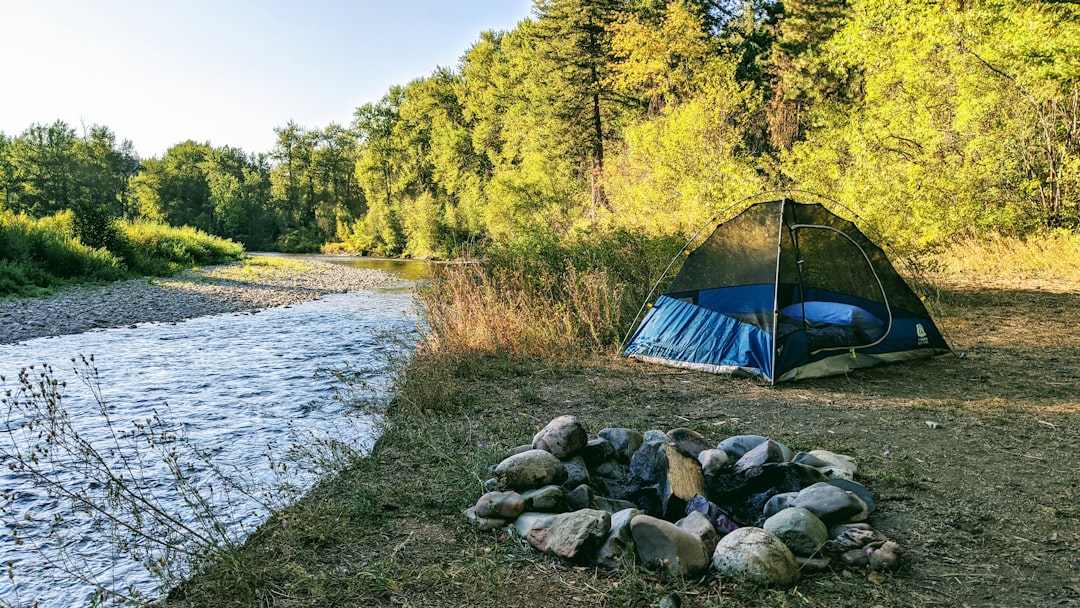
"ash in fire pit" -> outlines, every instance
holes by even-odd
[[[485,482],[486,493],[464,515],[481,530],[492,530],[511,525],[535,548],[573,560],[614,567],[632,544],[641,563],[678,575],[695,575],[711,567],[720,574],[751,582],[786,585],[795,582],[801,570],[824,570],[834,563],[885,571],[897,568],[900,549],[864,522],[876,506],[868,489],[853,480],[858,467],[852,457],[821,450],[796,453],[783,444],[758,435],[731,436],[715,445],[690,429],[640,431],[624,428],[606,428],[591,438],[575,416],[558,416],[534,436],[531,445],[522,446],[492,468],[495,477]]]

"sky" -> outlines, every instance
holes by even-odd
[[[5,58],[0,91],[0,132],[14,138],[34,123],[49,124],[62,119],[79,133],[93,124],[107,126],[119,140],[129,139],[141,157],[161,156],[171,146],[189,139],[217,147],[232,146],[254,153],[269,152],[277,139],[274,130],[292,121],[305,128],[322,128],[332,123],[348,125],[357,106],[378,101],[391,86],[429,75],[438,67],[456,68],[461,57],[485,30],[509,30],[531,14],[530,0],[0,0],[0,57]]]

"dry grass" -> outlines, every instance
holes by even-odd
[[[1007,286],[1022,282],[1038,281],[1054,283],[1065,282],[1075,284],[1080,282],[1080,235],[1066,232],[1056,232],[1024,239],[991,234],[977,238],[968,238],[952,244],[933,257],[932,268],[934,281],[950,284],[958,282]]]
[[[494,276],[474,264],[444,267],[418,296],[426,311],[429,331],[423,347],[429,351],[452,355],[487,353],[504,353],[513,357],[563,359],[589,351],[604,350],[618,336],[622,320],[623,290],[606,271],[580,272],[571,267],[556,283],[532,282],[519,274],[503,273]]]

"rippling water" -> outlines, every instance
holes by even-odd
[[[156,411],[212,456],[215,465],[247,479],[267,478],[269,450],[278,459],[293,442],[311,446],[321,438],[345,440],[363,447],[372,443],[374,420],[361,415],[335,397],[342,384],[327,370],[345,370],[362,382],[367,397],[385,398],[386,383],[382,372],[401,343],[386,338],[390,334],[413,336],[412,294],[405,288],[325,296],[320,300],[286,308],[204,317],[174,324],[145,324],[133,328],[111,329],[0,346],[0,375],[6,376],[6,388],[11,389],[21,367],[51,363],[57,379],[68,382],[63,401],[79,429],[94,441],[104,442],[108,437],[89,390],[75,378],[72,357],[94,354],[103,397],[115,425],[129,428],[132,421],[147,419]],[[83,528],[77,531],[78,554],[87,560],[79,568],[103,583],[154,595],[157,583],[138,563],[122,555],[99,532],[99,521],[64,512],[65,504],[49,498],[22,477],[5,469],[0,474],[4,490],[18,494],[11,513],[41,521],[60,513]],[[48,535],[30,530],[23,545],[14,544],[8,527],[0,544],[0,563],[11,562],[16,580],[0,578],[0,604],[30,605],[37,598],[43,606],[84,606],[92,587],[86,584],[60,584],[44,569],[44,557],[32,544],[53,552]],[[223,518],[233,536],[240,538],[265,520],[267,512],[254,500],[240,500],[234,495]],[[183,512],[183,504],[169,504],[170,477],[161,469],[161,492],[166,508]],[[189,472],[195,480],[210,475],[197,467]],[[309,486],[316,480],[309,474],[298,481]]]

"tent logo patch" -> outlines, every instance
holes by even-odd
[[[916,334],[918,337],[918,345],[927,345],[929,342],[926,331],[924,327],[920,322],[915,325]]]

